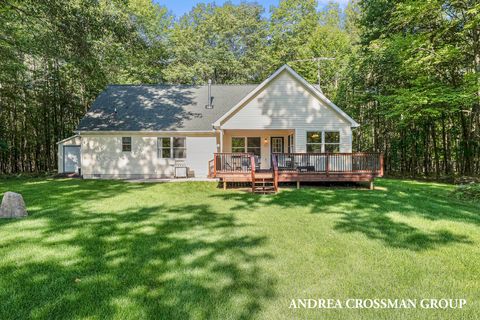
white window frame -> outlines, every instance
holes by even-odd
[[[244,147],[243,153],[248,153],[248,138],[258,138],[260,141],[260,146],[254,148],[257,148],[259,152],[259,154],[261,154],[262,142],[262,137],[256,136],[248,136],[250,137],[244,136],[232,136],[231,139],[231,147],[232,153],[237,153],[238,151],[233,152],[233,139],[244,139]]]
[[[237,151],[233,151],[234,147],[233,144],[233,140],[236,139],[242,139],[244,140],[243,153],[245,153],[246,153],[246,151],[247,145],[246,147],[247,142],[246,137],[240,136],[232,136],[230,141],[231,145],[231,152],[234,153],[242,153],[242,152]]]
[[[162,159],[186,159],[187,155],[186,138],[187,137],[176,137],[172,136],[170,137],[157,137],[157,158]],[[176,149],[184,149],[185,153],[185,157],[181,158],[178,158],[174,157],[174,150]],[[184,147],[174,147],[174,139],[184,139],[185,142]],[[170,147],[168,148],[164,148],[163,145],[163,139],[169,139],[170,141]],[[163,157],[163,150],[165,149],[169,149],[170,151],[170,157]]]
[[[326,145],[337,145],[338,147],[338,152],[330,152],[333,153],[340,153],[340,149],[341,135],[340,131],[336,130],[324,130],[326,131],[322,131],[322,149],[325,154],[326,150]],[[325,140],[325,133],[328,133],[338,133],[338,143],[334,143],[328,142],[328,144]]]
[[[308,150],[308,145],[320,145],[321,149],[321,153],[326,153],[325,150],[325,146],[328,145],[338,145],[338,152],[340,152],[341,140],[341,132],[338,130],[322,130],[320,131],[317,130],[313,131],[306,131],[306,150]],[[325,140],[325,133],[328,133],[326,132],[331,132],[338,133],[339,137],[339,142],[337,143],[326,143]],[[309,133],[313,133],[315,132],[320,132],[321,134],[321,142],[317,143],[309,143],[308,140],[308,135]]]

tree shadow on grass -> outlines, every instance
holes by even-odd
[[[212,197],[235,201],[232,210],[241,209],[259,209],[265,206],[274,206],[281,208],[308,208],[312,214],[335,214],[340,216],[333,228],[340,231],[349,233],[356,232],[361,233],[372,239],[379,240],[391,247],[420,251],[454,243],[460,243],[473,244],[466,235],[455,234],[447,230],[423,230],[407,223],[394,220],[391,215],[396,214],[409,217],[418,217],[434,221],[442,220],[480,225],[480,215],[478,209],[472,205],[449,199],[448,194],[440,187],[428,188],[428,185],[422,184],[412,181],[393,181],[384,183],[384,190],[377,190],[373,191],[355,188],[332,189],[328,188],[303,188],[299,190],[284,190],[276,195],[266,196],[238,192],[213,195]]]
[[[266,238],[242,232],[244,226],[236,221],[233,215],[215,211],[208,204],[186,205],[166,204],[134,208],[120,212],[96,212],[80,205],[83,200],[104,198],[152,186],[117,182],[77,183],[67,182],[54,184],[42,190],[51,192],[35,200],[37,188],[26,185],[18,188],[32,204],[31,219],[38,219],[34,236],[27,231],[8,235],[9,239],[0,239],[0,249],[9,254],[0,266],[1,281],[0,298],[0,318],[36,318],[51,319],[94,318],[203,319],[222,318],[239,319],[255,318],[264,301],[274,296],[275,280],[260,267],[261,261],[272,258],[262,250]],[[28,220],[11,220],[0,224],[0,233],[13,224],[23,227]],[[76,198],[66,197],[73,189]]]

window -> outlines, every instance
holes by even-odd
[[[131,152],[132,148],[132,144],[131,137],[122,137],[122,151],[125,152]]]
[[[157,140],[158,154],[158,158],[171,158],[171,138],[169,137],[165,137],[167,138],[158,138]]]
[[[257,156],[260,156],[261,144],[261,138],[259,137],[248,137],[247,140],[247,151],[248,153],[252,153]]]
[[[340,133],[336,131],[325,131],[324,134],[324,152],[331,153],[335,153],[340,151]]]
[[[260,156],[261,148],[261,138],[259,137],[232,137],[232,152],[235,153],[252,153],[255,155]]]
[[[241,153],[245,152],[245,138],[243,137],[232,137],[232,152],[235,153]]]
[[[340,133],[337,131],[323,131],[325,132],[317,131],[312,132],[307,132],[307,153],[319,153],[323,152],[328,153],[335,153],[340,151]]]
[[[186,138],[180,138],[174,137],[172,138],[173,142],[172,144],[173,146],[173,157],[178,159],[181,158],[186,158]]]
[[[181,159],[186,158],[186,138],[182,137],[158,137],[157,140],[157,154],[158,158],[170,158]]]
[[[294,136],[293,134],[288,136],[288,152],[290,153],[294,153]]]
[[[321,153],[322,151],[322,132],[318,131],[314,131],[316,132],[307,132],[307,152],[310,153]]]

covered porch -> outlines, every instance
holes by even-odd
[[[220,138],[218,152],[227,154],[231,153],[248,154],[252,154],[255,156],[256,166],[257,170],[268,170],[272,168],[271,163],[271,155],[274,153],[284,153],[295,152],[295,129],[289,129],[275,130],[271,129],[269,130],[222,130],[220,133]],[[228,166],[228,162],[224,164]]]

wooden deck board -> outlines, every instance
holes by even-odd
[[[272,169],[256,169],[257,163],[253,154],[241,153],[216,153],[213,160],[209,161],[209,174],[219,179],[224,183],[244,182],[252,182],[252,191],[255,191],[255,181],[273,180],[273,186],[276,192],[279,182],[297,182],[297,187],[302,182],[368,182],[373,183],[374,178],[383,176],[383,155],[376,153],[304,153],[272,154]],[[283,166],[278,166],[279,158]]]
[[[278,182],[294,182],[298,181],[307,182],[335,181],[342,182],[363,182],[370,181],[379,176],[378,174],[372,173],[316,173],[286,172],[280,172],[278,175]],[[232,182],[252,182],[251,173],[218,172],[216,177],[223,181]],[[273,177],[273,171],[271,172],[259,172],[255,174],[255,179],[267,179]]]

